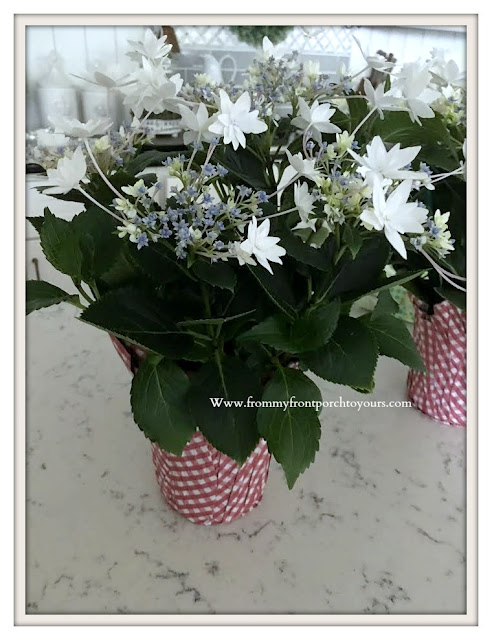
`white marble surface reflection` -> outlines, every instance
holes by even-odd
[[[150,444],[132,421],[129,402],[130,378],[107,336],[75,319],[73,308],[59,306],[31,314],[27,322],[27,612],[31,614],[201,613],[210,614],[310,613],[315,614],[464,614],[466,607],[465,576],[465,429],[438,425],[415,410],[406,408],[324,409],[322,439],[316,461],[289,492],[279,466],[273,460],[264,499],[256,509],[235,523],[212,527],[195,526],[170,510],[161,498],[153,473]],[[406,369],[395,361],[383,357],[377,371],[377,391],[369,397],[319,380],[325,399],[352,399],[403,400]]]

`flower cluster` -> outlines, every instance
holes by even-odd
[[[312,247],[321,247],[330,235],[340,236],[338,229],[347,224],[359,234],[382,232],[400,257],[407,259],[407,247],[430,250],[441,258],[454,249],[445,217],[437,210],[433,216],[418,198],[422,189],[434,190],[434,182],[464,172],[463,162],[453,171],[435,176],[421,157],[422,145],[405,146],[398,142],[389,145],[381,135],[368,136],[365,125],[384,119],[387,112],[405,112],[409,122],[422,127],[422,121],[440,116],[447,125],[459,128],[464,118],[464,84],[457,66],[434,50],[427,62],[406,63],[398,71],[394,63],[379,55],[364,55],[368,67],[386,75],[389,81],[373,88],[366,77],[362,95],[353,90],[357,75],[343,70],[340,83],[329,82],[314,62],[301,63],[295,53],[280,55],[266,38],[262,52],[249,68],[243,87],[218,86],[200,74],[193,85],[184,86],[179,74],[171,75],[168,43],[147,30],[143,41],[131,42],[130,59],[138,64],[120,88],[135,116],[132,126],[107,133],[109,122],[54,122],[56,132],[64,136],[58,169],[49,174],[56,188],[81,188],[81,156],[67,137],[83,139],[88,173],[96,171],[110,184],[111,173],[133,156],[145,137],[145,120],[149,115],[167,110],[179,113],[185,144],[190,146],[189,153],[165,161],[169,174],[180,181],[166,200],[159,182],[150,186],[141,180],[122,188],[113,202],[100,204],[120,221],[118,232],[142,249],[154,242],[170,243],[178,259],[202,256],[214,261],[236,258],[240,265],[258,263],[271,272],[269,261],[278,262],[285,253],[276,236],[269,236],[270,217],[287,216],[291,230]],[[245,149],[265,165],[265,189],[256,189],[248,184],[237,184],[237,177],[219,162],[229,147],[234,151]],[[269,154],[281,125],[287,132],[286,144],[295,145],[299,139],[301,151],[286,150],[284,164]],[[363,101],[366,105],[358,121],[352,122],[348,101]],[[72,183],[69,163],[74,165]],[[89,143],[88,137],[103,135]],[[53,141],[57,153],[61,151],[59,144]],[[284,206],[290,196],[293,206]]]

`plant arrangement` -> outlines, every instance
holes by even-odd
[[[374,389],[374,374],[379,355],[390,356],[417,370],[424,366],[389,290],[396,285],[421,282],[425,271],[430,285],[446,274],[445,267],[457,249],[449,235],[453,217],[433,210],[429,195],[443,178],[459,179],[463,169],[461,136],[451,135],[446,109],[447,89],[434,72],[435,60],[396,67],[381,56],[366,56],[367,67],[383,72],[387,80],[375,89],[366,79],[363,95],[355,91],[361,75],[342,71],[336,80],[320,74],[316,65],[301,63],[295,53],[276,58],[269,40],[249,70],[244,86],[215,85],[203,75],[187,86],[179,76],[169,74],[169,44],[147,31],[142,42],[131,42],[131,56],[141,66],[118,87],[135,116],[132,124],[113,132],[110,122],[55,121],[55,131],[67,137],[55,163],[45,160],[51,186],[43,191],[58,198],[85,202],[86,210],[67,223],[49,212],[30,220],[39,232],[44,253],[55,268],[71,277],[79,295],[69,294],[46,282],[27,282],[27,312],[64,301],[80,309],[79,319],[147,352],[132,381],[131,402],[134,420],[149,440],[178,457],[198,429],[210,444],[242,465],[262,438],[283,468],[289,488],[313,461],[319,447],[321,394],[310,373],[365,393]],[[144,151],[146,117],[168,110],[180,115],[187,152],[171,155],[156,150]],[[180,184],[167,195],[154,174],[141,171],[163,163]],[[350,312],[361,297],[378,293],[376,308],[356,318]],[[436,175],[427,167],[440,167]]]

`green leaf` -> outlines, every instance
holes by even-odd
[[[355,259],[357,255],[363,244],[363,239],[359,231],[355,228],[348,224],[344,224],[343,240],[349,249],[353,259]]]
[[[345,316],[341,316],[337,327],[328,344],[320,349],[301,355],[302,362],[317,375],[331,382],[350,386],[356,389],[372,390],[374,386],[374,376],[378,355],[378,345],[370,329],[357,319]]]
[[[280,266],[276,266],[272,267],[273,275],[261,266],[254,267],[247,265],[248,269],[274,304],[288,317],[293,321],[297,316],[297,312],[295,306],[296,302],[292,288],[288,280],[284,269]]]
[[[37,216],[33,217],[27,217],[26,219],[30,222],[37,232],[39,234],[44,221],[44,216]]]
[[[217,154],[217,160],[234,176],[247,185],[257,190],[264,190],[268,191],[270,187],[266,179],[262,163],[248,150],[240,147],[234,151],[229,144],[221,154]]]
[[[384,236],[377,235],[367,240],[357,254],[355,259],[345,255],[340,262],[340,268],[338,273],[332,281],[329,286],[328,294],[330,298],[345,296],[351,292],[361,290],[367,292],[373,288],[388,261],[389,253],[389,245]]]
[[[172,359],[182,358],[193,345],[193,340],[191,336],[179,329],[170,321],[164,305],[157,299],[141,290],[131,287],[111,291],[92,304],[80,316],[81,320],[145,348]]]
[[[72,295],[55,286],[45,281],[31,280],[26,281],[26,315],[35,310],[57,304],[64,301],[71,302],[79,302],[79,295]]]
[[[234,406],[234,401],[245,403],[250,395],[256,400],[261,396],[261,388],[257,379],[241,360],[234,357],[226,357],[220,362],[210,362],[204,365],[196,376],[192,378],[190,388],[186,398],[198,428],[212,445],[241,464],[245,461],[260,439],[256,424],[256,407]],[[210,399],[223,399],[221,406],[214,407]]]
[[[399,310],[399,305],[394,299],[389,290],[385,290],[379,293],[377,303],[371,315],[371,319],[375,319],[380,316],[395,315]]]
[[[40,229],[41,246],[47,258],[55,268],[78,281],[83,280],[88,282],[99,277],[112,266],[121,247],[121,242],[114,233],[116,225],[111,217],[96,207],[90,207],[69,221],[55,217],[49,210],[45,209],[44,221]]]
[[[79,244],[82,255],[81,274],[83,280],[88,281],[98,278],[112,267],[121,249],[122,242],[115,233],[116,224],[113,218],[95,206],[87,209],[74,217],[70,223],[72,228],[79,239]]]
[[[418,352],[411,335],[405,323],[401,320],[389,315],[380,315],[375,317],[372,315],[370,319],[366,320],[366,324],[373,333],[377,341],[380,354],[397,359],[405,365],[413,369],[426,372],[425,366]]]
[[[234,291],[236,280],[236,276],[232,267],[225,263],[212,263],[206,260],[197,260],[193,265],[192,270],[200,279],[211,285],[230,290],[232,292]]]
[[[110,267],[99,277],[105,287],[114,288],[123,286],[130,280],[137,275],[138,272],[135,264],[129,255],[128,246],[125,242],[122,242],[119,251]]]
[[[267,318],[241,335],[238,340],[247,341],[256,341],[271,346],[280,351],[296,354],[318,348],[326,344],[336,327],[340,311],[340,303],[338,299],[329,303],[325,303],[313,308],[308,309],[302,316],[290,324],[284,316],[276,315]]]
[[[196,430],[196,425],[184,401],[184,397],[189,387],[189,380],[185,373],[176,365],[172,362],[164,359],[147,358],[139,365],[138,370],[133,379],[131,389],[131,406],[135,421],[147,438],[156,443],[167,452],[177,455],[181,455],[183,448],[192,437]]]
[[[374,282],[372,288],[368,291],[360,291],[351,293],[349,301],[352,302],[360,298],[361,296],[383,292],[393,288],[398,285],[402,285],[415,280],[426,271],[422,269],[418,269],[401,275],[396,275],[389,278],[384,275],[384,274]]]
[[[83,258],[78,235],[73,226],[70,222],[56,217],[47,209],[45,209],[44,222],[40,230],[40,234],[41,246],[46,257],[51,264],[59,271],[77,280],[81,280],[81,274]]]
[[[149,244],[149,246],[138,250],[134,243],[129,248],[129,254],[134,262],[152,279],[162,284],[168,283],[177,280],[184,275],[187,278],[194,278],[187,268],[177,263],[177,259],[170,249],[159,242]]]
[[[289,352],[289,324],[286,318],[280,315],[274,315],[267,318],[239,336],[238,340],[244,342],[253,341],[271,346],[280,351],[284,351]]]
[[[274,231],[281,238],[280,245],[286,249],[288,255],[294,258],[300,262],[306,264],[322,271],[328,271],[331,269],[334,250],[334,244],[326,241],[321,247],[317,248],[310,246],[310,244],[305,242],[288,228],[286,227]]]
[[[257,420],[259,432],[267,442],[269,450],[283,468],[287,481],[288,486],[291,490],[297,478],[312,463],[319,448],[319,441],[321,432],[319,419],[315,407],[309,407],[289,406],[290,399],[297,402],[314,401],[321,401],[321,395],[317,385],[300,371],[288,368],[279,368],[266,387],[261,402],[276,403],[269,407],[263,406],[258,409]]]
[[[357,98],[347,100],[350,115],[351,129],[352,132],[367,115],[369,111],[367,101],[363,99]]]
[[[168,156],[173,154],[153,149],[141,153],[138,155],[125,166],[125,171],[134,176],[150,166],[161,166]]]

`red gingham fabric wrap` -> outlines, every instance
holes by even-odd
[[[171,507],[193,523],[207,525],[232,522],[252,510],[261,500],[268,476],[271,457],[265,441],[261,440],[242,466],[213,447],[198,430],[185,447],[180,457],[166,452],[156,444],[152,444],[152,454],[156,476],[162,495]],[[114,336],[110,336],[115,348],[130,372],[135,373],[138,364],[145,356],[146,352],[131,345],[126,346]]]
[[[410,370],[407,380],[408,397],[418,409],[438,422],[453,426],[466,426],[466,313],[447,301],[436,304],[432,316],[423,311],[423,303],[411,295],[415,313],[413,338],[427,369],[427,373]]]

